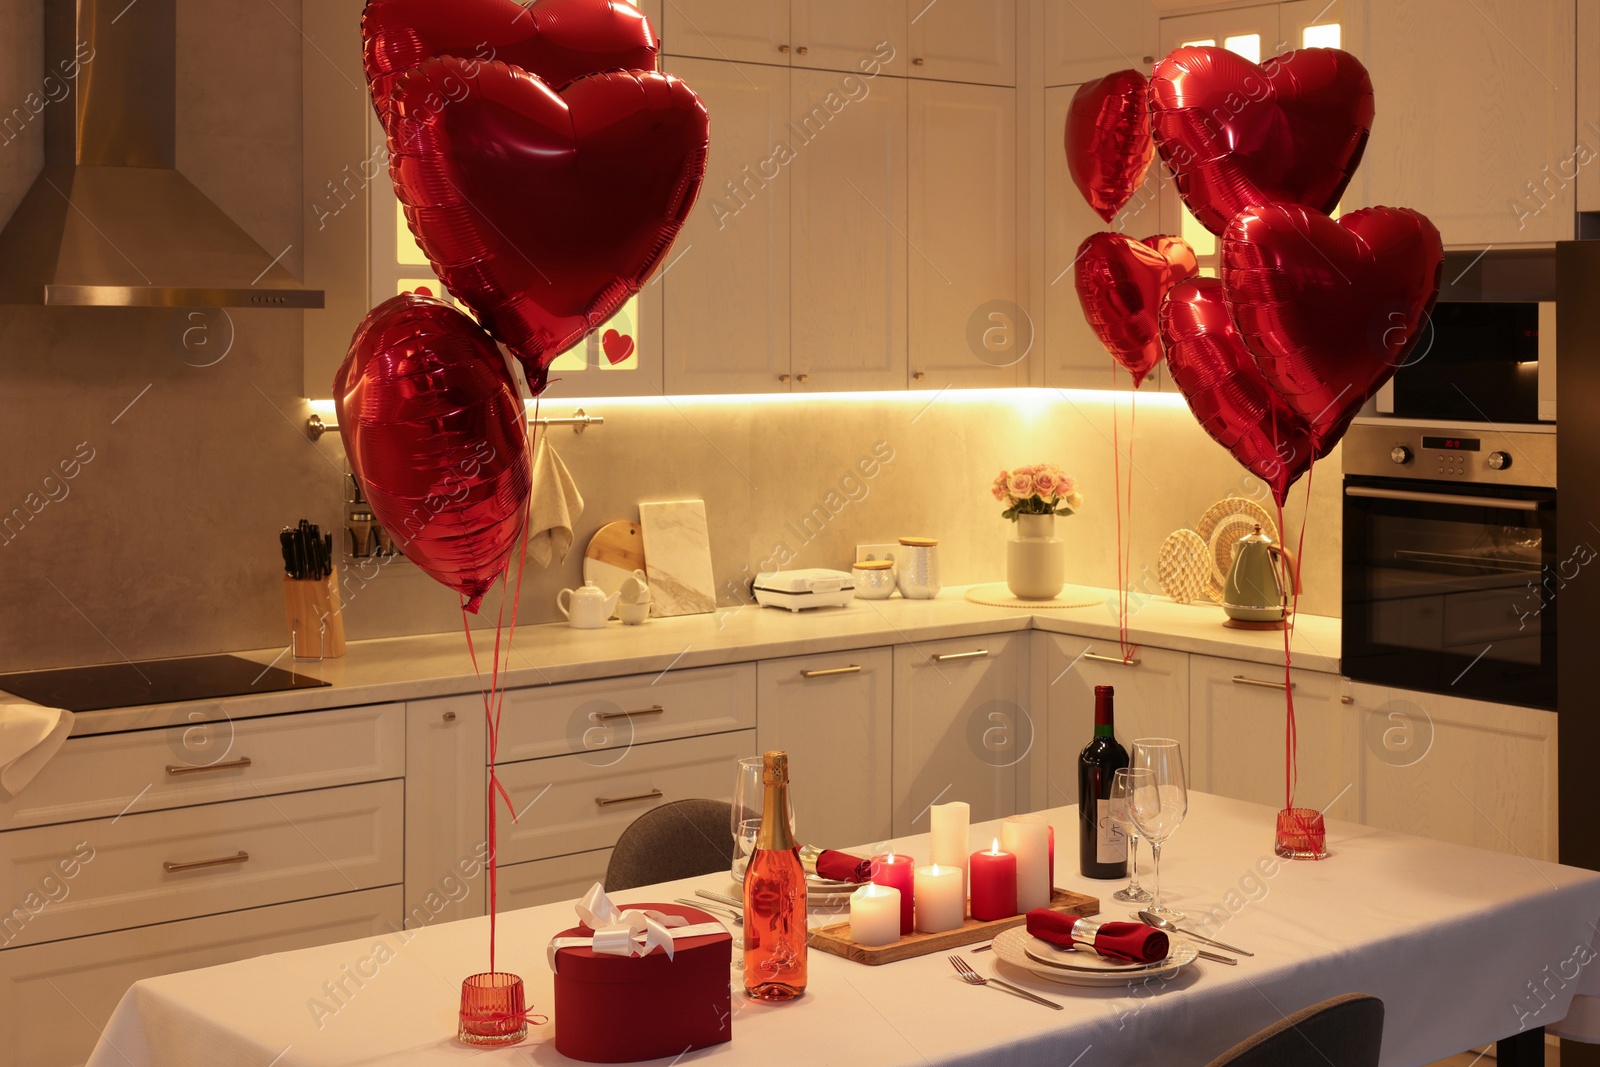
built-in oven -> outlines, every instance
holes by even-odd
[[[1352,679],[1395,687],[1554,710],[1556,694],[1556,623],[1559,592],[1589,560],[1556,558],[1556,441],[1552,426],[1515,429],[1363,419],[1350,427],[1344,439],[1342,671]]]

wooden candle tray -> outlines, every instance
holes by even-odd
[[[1021,925],[1025,922],[1025,915],[1021,914],[997,920],[981,921],[968,917],[960,928],[938,933],[914,932],[886,945],[874,947],[862,946],[849,937],[849,921],[818,928],[810,932],[809,945],[813,949],[871,966],[899,961],[991,939],[1004,930]],[[1081,916],[1096,915],[1100,910],[1100,899],[1055,887],[1052,894],[1050,909]]]

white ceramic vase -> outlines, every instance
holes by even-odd
[[[1007,584],[1012,594],[1017,598],[1047,600],[1058,596],[1065,583],[1065,542],[1055,535],[1055,515],[1022,514],[1017,517],[1014,533],[1007,546]]]

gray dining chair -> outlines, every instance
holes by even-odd
[[[1384,1016],[1384,1004],[1380,999],[1366,994],[1352,993],[1335,997],[1301,1010],[1258,1032],[1209,1062],[1205,1067],[1304,1067],[1309,1064],[1326,1064],[1330,1067],[1378,1067]]]
[[[604,879],[606,891],[622,890],[664,881],[729,870],[733,859],[734,844],[731,829],[731,804],[725,801],[690,799],[665,803],[637,817],[621,834],[614,847]]]

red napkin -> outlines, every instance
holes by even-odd
[[[818,855],[816,866],[817,875],[821,878],[836,881],[860,884],[871,881],[871,859],[861,859],[836,850],[825,850]]]
[[[1165,932],[1141,923],[1115,921],[1099,923],[1063,912],[1041,908],[1026,913],[1026,929],[1029,934],[1058,947],[1069,947],[1075,943],[1089,945],[1102,956],[1133,962],[1150,963],[1165,959],[1169,952],[1169,940]]]

